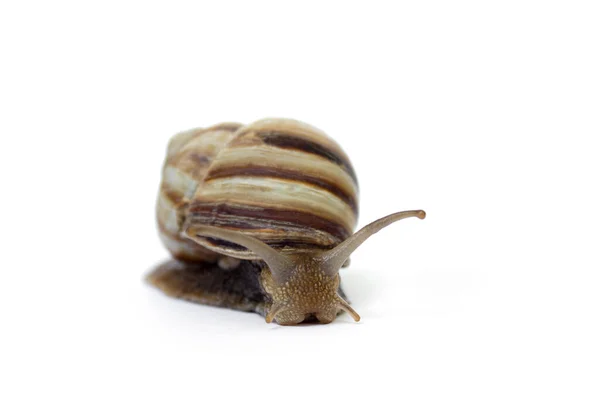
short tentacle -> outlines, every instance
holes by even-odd
[[[356,322],[360,321],[360,316],[343,298],[338,295],[338,299],[339,307],[349,314]]]
[[[273,305],[266,316],[265,319],[267,323],[271,323],[277,314],[284,310],[285,305]]]

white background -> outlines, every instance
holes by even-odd
[[[1,263],[0,400],[83,402],[285,401],[520,402],[598,402],[600,398],[600,217],[598,137],[600,133],[600,14],[596,1],[522,1],[300,2],[2,2],[0,8]],[[191,304],[167,298],[141,281],[145,273],[168,256],[155,234],[154,207],[166,142],[176,131],[228,121],[250,122],[265,117],[292,117],[324,129],[343,146],[355,165],[361,187],[361,225],[394,211],[423,208],[428,219],[403,221],[377,234],[353,255],[352,266],[342,273],[347,293],[363,320],[356,324],[345,314],[330,325],[287,327],[266,324],[261,316]]]

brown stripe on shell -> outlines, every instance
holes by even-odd
[[[269,208],[261,208],[257,206],[239,206],[227,204],[192,203],[188,211],[188,223],[192,228],[194,224],[211,225],[251,230],[279,230],[283,228],[303,230],[317,230],[329,234],[340,242],[352,234],[342,225],[310,213],[293,210],[288,210]],[[254,232],[258,239],[263,238],[259,232]],[[269,239],[262,239],[268,243]]]
[[[309,243],[300,241],[282,240],[283,241],[271,242],[266,242],[272,247],[280,250],[287,249],[297,252],[298,251],[323,251],[332,249],[335,245],[317,245],[313,243]],[[218,248],[231,249],[236,251],[243,252],[247,251],[247,249],[237,244],[223,240],[209,237],[203,237],[203,241],[208,243],[211,247]]]
[[[167,200],[173,204],[173,205],[178,206],[182,203],[184,203],[184,195],[177,191],[171,188],[168,185],[164,184],[161,187],[161,194],[165,196]]]
[[[184,133],[176,136],[183,135],[184,140],[175,143],[178,147],[176,152],[170,152],[165,164],[165,168],[168,166],[174,167],[183,174],[200,183],[208,172],[211,164],[218,154],[234,136],[234,131],[218,128],[214,129],[210,128],[195,132],[191,137]]]
[[[204,177],[209,170],[212,160],[209,156],[202,154],[198,152],[189,152],[178,156],[178,160],[169,164],[173,166],[177,166],[181,168],[182,172],[184,172],[192,178],[199,180]]]
[[[339,224],[350,230],[354,228],[356,221],[356,216],[349,205],[329,192],[306,183],[297,183],[275,178],[263,177],[227,177],[206,181],[194,196],[194,203],[218,205],[223,204],[239,205],[254,209],[272,208],[304,212],[313,214]]]
[[[325,146],[324,144],[309,140],[310,139],[296,137],[291,133],[276,131],[265,131],[256,133],[263,141],[265,144],[286,149],[293,149],[317,155],[327,159],[343,167],[357,185],[358,182],[355,171],[349,161],[341,156],[334,150]]]
[[[298,182],[307,183],[328,191],[341,199],[350,206],[354,214],[358,215],[358,204],[355,195],[348,193],[334,183],[325,179],[296,171],[288,170],[278,167],[254,166],[226,166],[222,167],[217,167],[209,172],[210,179],[238,176],[268,177],[288,180]]]
[[[243,126],[243,125],[239,123],[229,122],[224,122],[226,123],[221,123],[210,127],[206,130],[221,130],[232,131],[232,132],[236,131]]]
[[[182,237],[178,234],[174,234],[168,231],[160,221],[158,223],[158,227],[160,235],[165,238],[163,240],[171,253],[176,259],[183,261],[193,261],[216,262],[219,256],[218,253],[199,245],[193,241]]]

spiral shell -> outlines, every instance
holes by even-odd
[[[220,239],[204,238],[200,240],[201,246],[180,236],[183,228],[206,225],[235,230],[254,237],[283,252],[307,252],[330,249],[351,235],[356,225],[358,210],[358,187],[355,173],[347,156],[339,146],[323,132],[311,126],[294,120],[282,119],[265,119],[246,126],[232,123],[220,124],[207,129],[197,129],[177,134],[171,141],[168,149],[158,203],[158,222],[162,240],[173,255],[180,260],[214,260],[220,254],[242,259],[259,259],[254,253],[238,245]]]

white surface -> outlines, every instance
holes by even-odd
[[[599,402],[600,213],[598,144],[600,100],[599,13],[596,1],[453,2],[335,3],[170,3],[160,6],[129,2],[7,2],[0,5],[0,111],[2,199],[0,308],[2,312],[1,402],[160,401],[307,401],[500,402]],[[346,291],[363,320],[357,325],[344,315],[330,325],[285,328],[266,324],[260,316],[190,304],[165,297],[142,282],[143,275],[167,256],[156,235],[153,213],[161,163],[171,133],[224,121],[249,122],[267,116],[293,117],[317,126],[335,138],[352,158],[361,184],[361,225],[396,210],[424,208],[427,220],[406,220],[379,233],[354,254],[351,267],[342,273]]]

